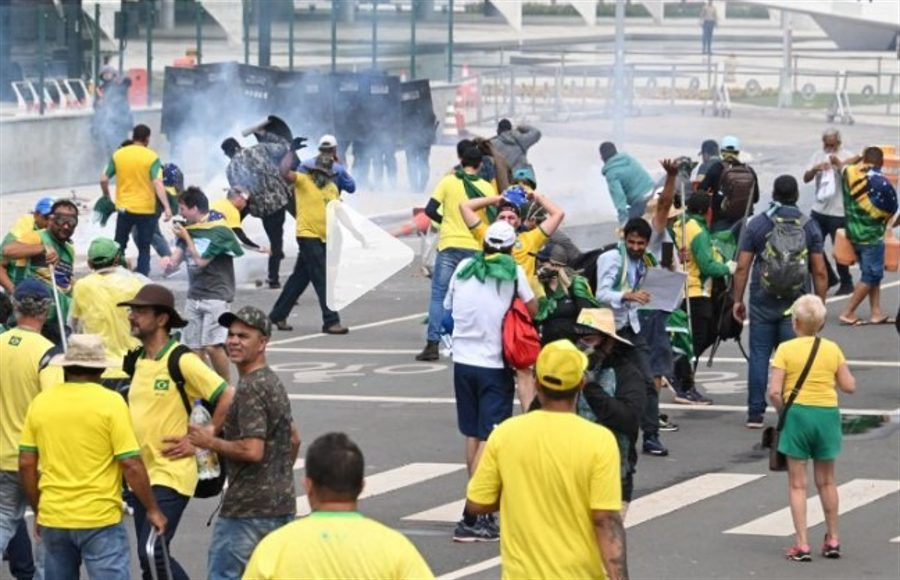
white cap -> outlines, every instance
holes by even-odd
[[[484,237],[485,244],[492,248],[499,250],[505,249],[513,246],[516,240],[516,231],[510,224],[504,221],[496,221],[488,227]]]
[[[337,147],[337,143],[336,139],[333,135],[327,134],[321,137],[319,141],[318,148],[321,149],[328,149]]]

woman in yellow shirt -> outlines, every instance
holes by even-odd
[[[834,462],[841,449],[841,423],[836,386],[845,393],[854,393],[856,385],[840,347],[832,341],[821,338],[819,348],[806,378],[794,402],[787,412],[777,450],[787,456],[790,506],[796,532],[796,543],[785,553],[788,559],[796,561],[811,561],[811,551],[807,540],[806,519],[807,493],[807,461],[812,458],[814,466],[814,480],[821,499],[827,531],[821,553],[825,558],[840,558],[840,548],[838,529],[838,495],[834,475]],[[796,299],[791,309],[793,325],[797,338],[782,343],[778,348],[773,359],[768,393],[772,404],[780,411],[788,399],[810,355],[817,334],[824,326],[827,308],[817,296],[809,294]]]

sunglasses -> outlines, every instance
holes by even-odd
[[[63,226],[68,226],[75,227],[78,223],[78,217],[74,216],[62,215],[53,215],[52,220],[57,224]]]

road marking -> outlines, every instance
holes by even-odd
[[[675,511],[687,506],[765,477],[765,474],[711,473],[702,475],[666,488],[635,500],[630,504],[624,527],[632,527]],[[457,580],[501,565],[501,557],[496,557],[453,571],[439,577],[438,580]],[[433,511],[438,516],[444,515],[437,510],[444,510],[456,505],[461,510],[461,502],[455,502],[402,519],[407,520],[423,519]],[[458,518],[459,510],[454,521]]]
[[[423,397],[401,396],[353,395],[311,394],[295,394],[288,394],[289,399],[305,401],[342,402],[432,404],[455,404],[456,400],[452,397]],[[746,406],[740,405],[688,405],[669,403],[660,403],[660,409],[666,410],[718,412],[746,412]],[[841,408],[840,413],[844,415],[877,416],[900,416],[900,408],[891,410],[887,409],[865,409]],[[768,408],[767,413],[775,413],[774,409]],[[519,405],[518,401],[514,401],[514,405]]]
[[[625,522],[625,527],[632,527],[667,514],[759,479],[766,474],[708,473],[666,488],[634,500],[629,506]]]
[[[892,480],[855,479],[838,487],[838,494],[840,498],[839,509],[839,514],[843,514],[900,491],[900,481]],[[766,536],[789,536],[795,533],[789,508],[785,508],[723,532],[727,534],[757,535]],[[824,518],[819,498],[816,496],[808,499],[807,506],[807,527],[811,528],[823,522]]]
[[[494,568],[501,565],[501,558],[498,556],[454,571],[453,571],[438,577],[437,580],[457,580],[487,570]]]
[[[401,355],[418,354],[422,349],[346,349],[324,348],[279,347],[267,347],[267,352],[281,352],[303,354],[354,354],[377,355]]]
[[[304,469],[305,465],[305,459],[301,458],[299,458],[294,462],[293,466],[293,470],[300,470]]]
[[[465,464],[447,463],[411,463],[403,466],[382,472],[376,473],[365,478],[365,486],[359,497],[360,500],[393,491],[404,487],[411,486],[438,477],[452,473],[465,468]],[[310,508],[306,495],[296,498],[297,517],[304,516],[310,514]]]
[[[465,504],[465,500],[457,500],[452,502],[413,514],[402,518],[402,520],[411,521],[441,522],[448,523],[457,522],[460,518]]]
[[[891,543],[900,543],[900,536],[899,536],[890,540]]]
[[[851,294],[846,294],[848,295],[834,296],[825,299],[826,304],[828,304],[840,301],[847,300],[853,295]],[[900,281],[895,281],[887,283],[882,283],[880,287],[882,290],[900,285]]]
[[[420,318],[427,315],[427,311],[418,313],[359,325],[352,326],[350,330],[355,331],[378,327]],[[315,333],[306,335],[268,342],[269,347],[274,346],[329,336],[324,333]]]

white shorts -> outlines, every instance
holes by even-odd
[[[218,320],[221,315],[230,311],[230,304],[222,300],[208,299],[188,299],[186,303],[185,318],[188,323],[182,333],[181,342],[192,349],[208,346],[224,345],[227,338],[228,329],[220,325]]]

